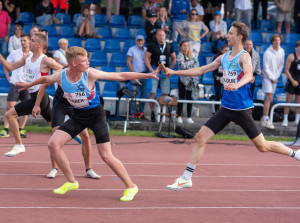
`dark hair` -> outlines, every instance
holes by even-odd
[[[276,34],[272,35],[272,37],[270,38],[270,42],[273,43],[274,40],[275,42],[275,38],[280,38],[281,41],[282,37],[278,34]]]
[[[31,36],[29,34],[25,33],[21,34],[21,39],[23,37],[27,37],[29,41],[31,40]]]
[[[228,47],[229,49],[229,45],[227,44],[225,44],[221,46],[220,50],[222,50]]]
[[[247,39],[249,34],[249,30],[247,26],[243,23],[235,21],[234,21],[231,26],[236,28],[237,32],[237,35],[241,35],[243,36],[242,41],[243,44]]]
[[[300,41],[297,41],[296,43],[296,47],[299,47],[300,45]]]

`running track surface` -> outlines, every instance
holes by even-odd
[[[150,138],[140,137],[111,137],[113,153],[123,162],[133,180],[139,187],[139,192],[132,202],[119,202],[125,186],[103,162],[97,152],[94,137],[91,136],[93,147],[92,157],[94,170],[103,177],[99,180],[93,180],[84,177],[84,166],[79,145],[72,141],[64,147],[74,173],[80,184],[80,189],[68,192],[64,195],[56,195],[51,191],[65,183],[65,178],[61,173],[54,179],[48,179],[44,176],[50,171],[49,153],[46,145],[51,134],[28,133],[28,138],[22,141],[26,147],[26,152],[15,157],[9,158],[2,155],[11,149],[13,144],[13,137],[0,139],[0,166],[0,222],[108,222],[112,223],[117,222],[220,222],[240,223],[253,222],[265,223],[270,222],[299,222],[300,212],[300,164],[291,158],[275,154],[258,152],[250,142],[220,141],[209,141],[201,164],[197,166],[193,178],[193,187],[177,191],[170,191],[165,189],[166,185],[171,184],[184,170],[190,155],[193,141],[191,140],[183,144],[176,144],[170,143],[173,139]]]

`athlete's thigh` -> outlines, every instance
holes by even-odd
[[[36,99],[34,98],[30,98],[30,99],[23,101],[15,105],[15,109],[18,115],[19,116],[28,115],[32,113],[32,110],[35,104]]]
[[[224,107],[220,107],[220,109],[212,116],[203,124],[215,133],[213,134],[216,134],[222,130],[223,128],[229,124],[231,120],[228,117],[227,113],[228,113],[227,109],[222,108]]]
[[[78,122],[71,117],[70,119],[69,119],[61,125],[58,129],[67,133],[73,138],[83,131],[86,127],[87,126],[85,126],[79,122]]]
[[[63,124],[65,120],[65,116],[69,116],[70,118],[72,111],[72,107],[54,106],[52,109],[52,116],[51,120],[52,128],[58,126],[62,125]]]

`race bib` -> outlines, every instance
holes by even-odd
[[[30,83],[35,80],[35,76],[31,74],[25,73],[24,76],[25,74],[25,79],[27,83]],[[34,89],[34,85],[33,87],[27,89],[29,90],[33,90]]]
[[[231,83],[232,84],[236,84],[237,82],[237,71],[235,71],[223,70],[223,85],[226,86],[226,85]]]
[[[89,103],[87,97],[86,92],[82,92],[68,93],[64,92],[64,96],[66,97],[68,101],[73,107],[78,108],[88,107],[89,105]]]
[[[160,55],[160,61],[162,64],[166,64],[166,55]]]

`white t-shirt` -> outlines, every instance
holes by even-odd
[[[203,7],[199,4],[197,4],[197,5],[194,9],[190,3],[190,10],[195,9],[197,10],[199,16],[200,16],[204,15],[204,11]]]
[[[25,71],[25,65],[17,69],[12,71],[12,75],[10,79],[10,83],[15,84],[17,82],[26,82]],[[7,61],[11,63],[13,63],[21,59],[25,54],[24,54],[22,49],[17,49],[12,51],[7,58]],[[28,52],[31,54],[33,54],[30,51]]]
[[[235,8],[237,8],[241,10],[247,10],[252,8],[251,3],[251,1],[249,0],[236,0],[235,3]]]
[[[20,49],[22,48],[21,41],[21,37],[18,38],[14,35],[9,38],[8,51],[10,53],[14,50]]]
[[[65,56],[65,51],[60,48],[60,49],[55,51],[53,55],[53,58],[59,58],[59,63],[62,65],[66,65],[68,64]]]

